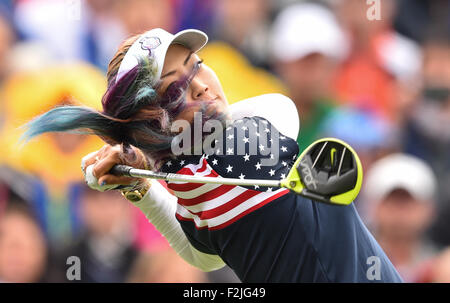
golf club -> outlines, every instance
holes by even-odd
[[[330,204],[341,205],[347,205],[353,202],[360,190],[362,182],[362,168],[361,163],[357,154],[347,143],[335,138],[324,138],[316,141],[306,148],[297,159],[290,171],[285,179],[277,180],[251,179],[203,177],[159,172],[155,172],[148,170],[138,169],[124,165],[115,165],[110,171],[115,175],[120,175],[140,178],[159,179],[174,182],[182,182],[244,186],[252,186],[256,185],[261,186],[286,188],[300,195],[313,200]]]

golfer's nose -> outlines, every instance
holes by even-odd
[[[197,101],[204,100],[209,98],[209,88],[207,84],[203,81],[197,77],[194,77],[194,78],[191,83],[192,95],[192,99]]]

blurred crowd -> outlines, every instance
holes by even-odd
[[[105,71],[121,40],[157,26],[174,33],[187,27],[206,31],[211,40],[199,55],[218,75],[230,103],[265,93],[281,93],[290,97],[297,106],[301,123],[298,140],[301,150],[320,137],[333,136],[348,142],[360,155],[364,171],[363,189],[355,202],[361,216],[406,282],[450,282],[450,0],[383,0],[377,1],[345,0],[310,1],[278,0],[0,0],[0,180],[0,282],[69,282],[69,256],[77,256],[81,262],[81,282],[234,282],[239,281],[228,267],[213,273],[203,273],[184,262],[137,209],[115,192],[99,193],[86,187],[80,168],[80,158],[104,145],[99,139],[78,134],[50,134],[20,145],[21,126],[35,116],[61,104],[81,104],[100,109],[100,100],[106,88]]]

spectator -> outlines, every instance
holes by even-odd
[[[423,265],[416,281],[413,282],[420,283],[450,283],[450,248],[448,247],[443,250],[436,256],[427,262]]]
[[[0,87],[9,72],[8,59],[10,51],[13,45],[15,39],[15,35],[8,16],[8,12],[2,3],[0,6]],[[4,115],[3,100],[0,100],[0,131],[3,126],[4,122],[6,118]],[[0,162],[2,157],[0,155]]]
[[[43,282],[45,277],[47,262],[47,248],[43,234],[30,211],[28,209],[17,202],[9,205],[5,213],[0,216],[0,282],[30,283],[33,282]]]
[[[78,231],[81,223],[76,211],[78,205],[74,195],[75,191],[75,186],[83,177],[80,168],[80,160],[88,151],[102,146],[103,142],[97,138],[84,136],[79,134],[65,134],[55,133],[32,142],[19,149],[17,144],[21,131],[19,127],[33,116],[47,109],[66,103],[98,107],[106,85],[103,75],[96,69],[88,65],[79,65],[65,65],[49,67],[15,74],[8,78],[4,87],[4,100],[8,119],[2,134],[5,142],[3,149],[6,164],[17,170],[35,176],[28,189],[32,194],[32,204],[41,225],[51,244],[58,248],[62,248]]]
[[[7,57],[12,46],[15,41],[15,33],[10,20],[9,20],[7,11],[0,6],[0,82],[3,81],[8,71]]]
[[[450,2],[447,0],[398,0],[398,8],[395,15],[394,24],[397,31],[421,44],[427,40],[428,33],[427,32],[430,27],[433,26],[440,28],[444,32],[450,32]]]
[[[440,28],[430,33],[423,47],[424,55],[422,77],[423,88],[419,97],[414,105],[410,107],[405,125],[403,140],[405,152],[418,156],[430,164],[438,178],[438,210],[439,208],[437,220],[432,230],[433,239],[440,245],[450,245],[450,236],[448,218],[450,211],[450,190],[448,186],[450,182],[450,159],[449,155],[450,145],[450,36]]]
[[[406,106],[407,100],[399,103],[398,97],[399,90],[405,87],[397,85],[397,81],[409,82],[420,69],[420,50],[414,42],[405,37],[400,35],[393,30],[393,17],[396,7],[396,2],[392,0],[383,1],[379,8],[380,19],[369,20],[367,16],[370,6],[364,1],[352,0],[335,1],[334,10],[350,42],[349,52],[339,69],[335,81],[335,88],[341,102],[350,104],[357,107],[370,110],[393,122],[400,119],[398,111]],[[408,83],[412,88],[417,85],[413,83]]]
[[[215,1],[207,0],[177,0],[176,11],[176,15],[178,22],[178,30],[193,28],[203,31],[211,37],[212,24],[214,23],[215,15]]]
[[[33,199],[33,193],[29,189],[34,181],[32,177],[23,173],[13,169],[9,166],[1,163],[0,168],[0,216],[7,207],[9,201],[22,201],[26,203],[30,203]]]
[[[373,230],[374,235],[404,280],[410,282],[416,281],[420,265],[434,254],[434,250],[425,236],[425,232],[432,221],[435,209],[435,203],[436,179],[430,167],[418,158],[403,154],[392,154],[374,163],[372,167],[367,174],[363,190],[364,203],[368,204],[368,216],[369,225]]]
[[[116,0],[115,10],[117,15],[124,27],[126,36],[134,35],[156,27],[162,28],[168,31],[173,31],[175,26],[176,26],[174,1],[160,0]]]
[[[119,0],[85,0],[86,4],[81,6],[81,23],[85,25],[85,30],[81,43],[84,48],[85,60],[90,63],[98,67],[104,71],[106,71],[110,59],[113,55],[113,51],[116,45],[122,41],[126,36],[126,31],[122,23],[118,20],[114,5]]]
[[[295,102],[300,116],[301,126],[298,141],[301,151],[318,138],[322,125],[327,118],[334,110],[335,102],[332,90],[332,79],[338,65],[346,50],[344,37],[332,13],[324,7],[313,3],[290,5],[280,12],[274,23],[270,40],[273,57],[274,70],[278,72],[288,88],[290,98]]]
[[[69,256],[77,256],[80,260],[81,270],[81,278],[78,282],[125,282],[130,270],[134,263],[138,253],[136,249],[133,245],[134,237],[134,233],[131,222],[131,209],[126,200],[117,192],[100,193],[93,190],[84,185],[80,185],[80,213],[84,228],[81,236],[68,248],[59,257],[59,262],[53,264],[60,272],[60,281],[65,281],[66,261]]]
[[[114,48],[127,34],[118,20],[113,9],[116,0],[110,0],[106,6],[104,0],[89,0],[71,1],[49,0],[39,0],[37,1],[17,1],[14,12],[14,20],[23,39],[27,41],[40,42],[46,45],[51,52],[53,58],[59,62],[71,62],[83,60],[105,70]]]
[[[268,68],[267,62],[269,53],[267,46],[272,43],[269,39],[269,17],[271,10],[271,1],[265,0],[248,0],[244,1],[236,0],[215,0],[214,3],[215,22],[212,26],[211,40],[217,40],[226,42],[244,54],[249,60],[251,64],[259,67]]]

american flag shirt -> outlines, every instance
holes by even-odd
[[[354,236],[343,240],[337,236],[339,228],[351,227],[350,232],[358,225],[364,237],[368,238],[371,249],[363,251],[363,256],[377,254],[388,260],[361,222],[353,206],[347,207],[338,207],[310,201],[282,188],[175,182],[169,182],[168,187],[178,199],[176,217],[188,239],[195,248],[205,253],[219,255],[235,272],[243,282],[298,282],[331,281],[335,279],[342,281],[353,281],[360,277],[366,277],[365,272],[360,269],[355,269],[354,260],[361,257],[355,250]],[[299,153],[297,141],[285,136],[277,131],[268,120],[260,117],[247,117],[235,121],[223,131],[222,136],[211,144],[211,151],[201,155],[182,155],[165,163],[160,171],[180,174],[221,178],[260,179],[279,180],[287,176]],[[345,250],[342,257],[349,261],[340,260],[330,267],[331,272],[324,268],[316,246],[320,244],[325,245],[323,253],[327,255],[348,242],[350,251]],[[317,229],[321,230],[323,237],[318,239]],[[338,251],[326,261],[341,255]],[[328,227],[320,227],[324,222]],[[319,214],[321,208],[323,215]]]

